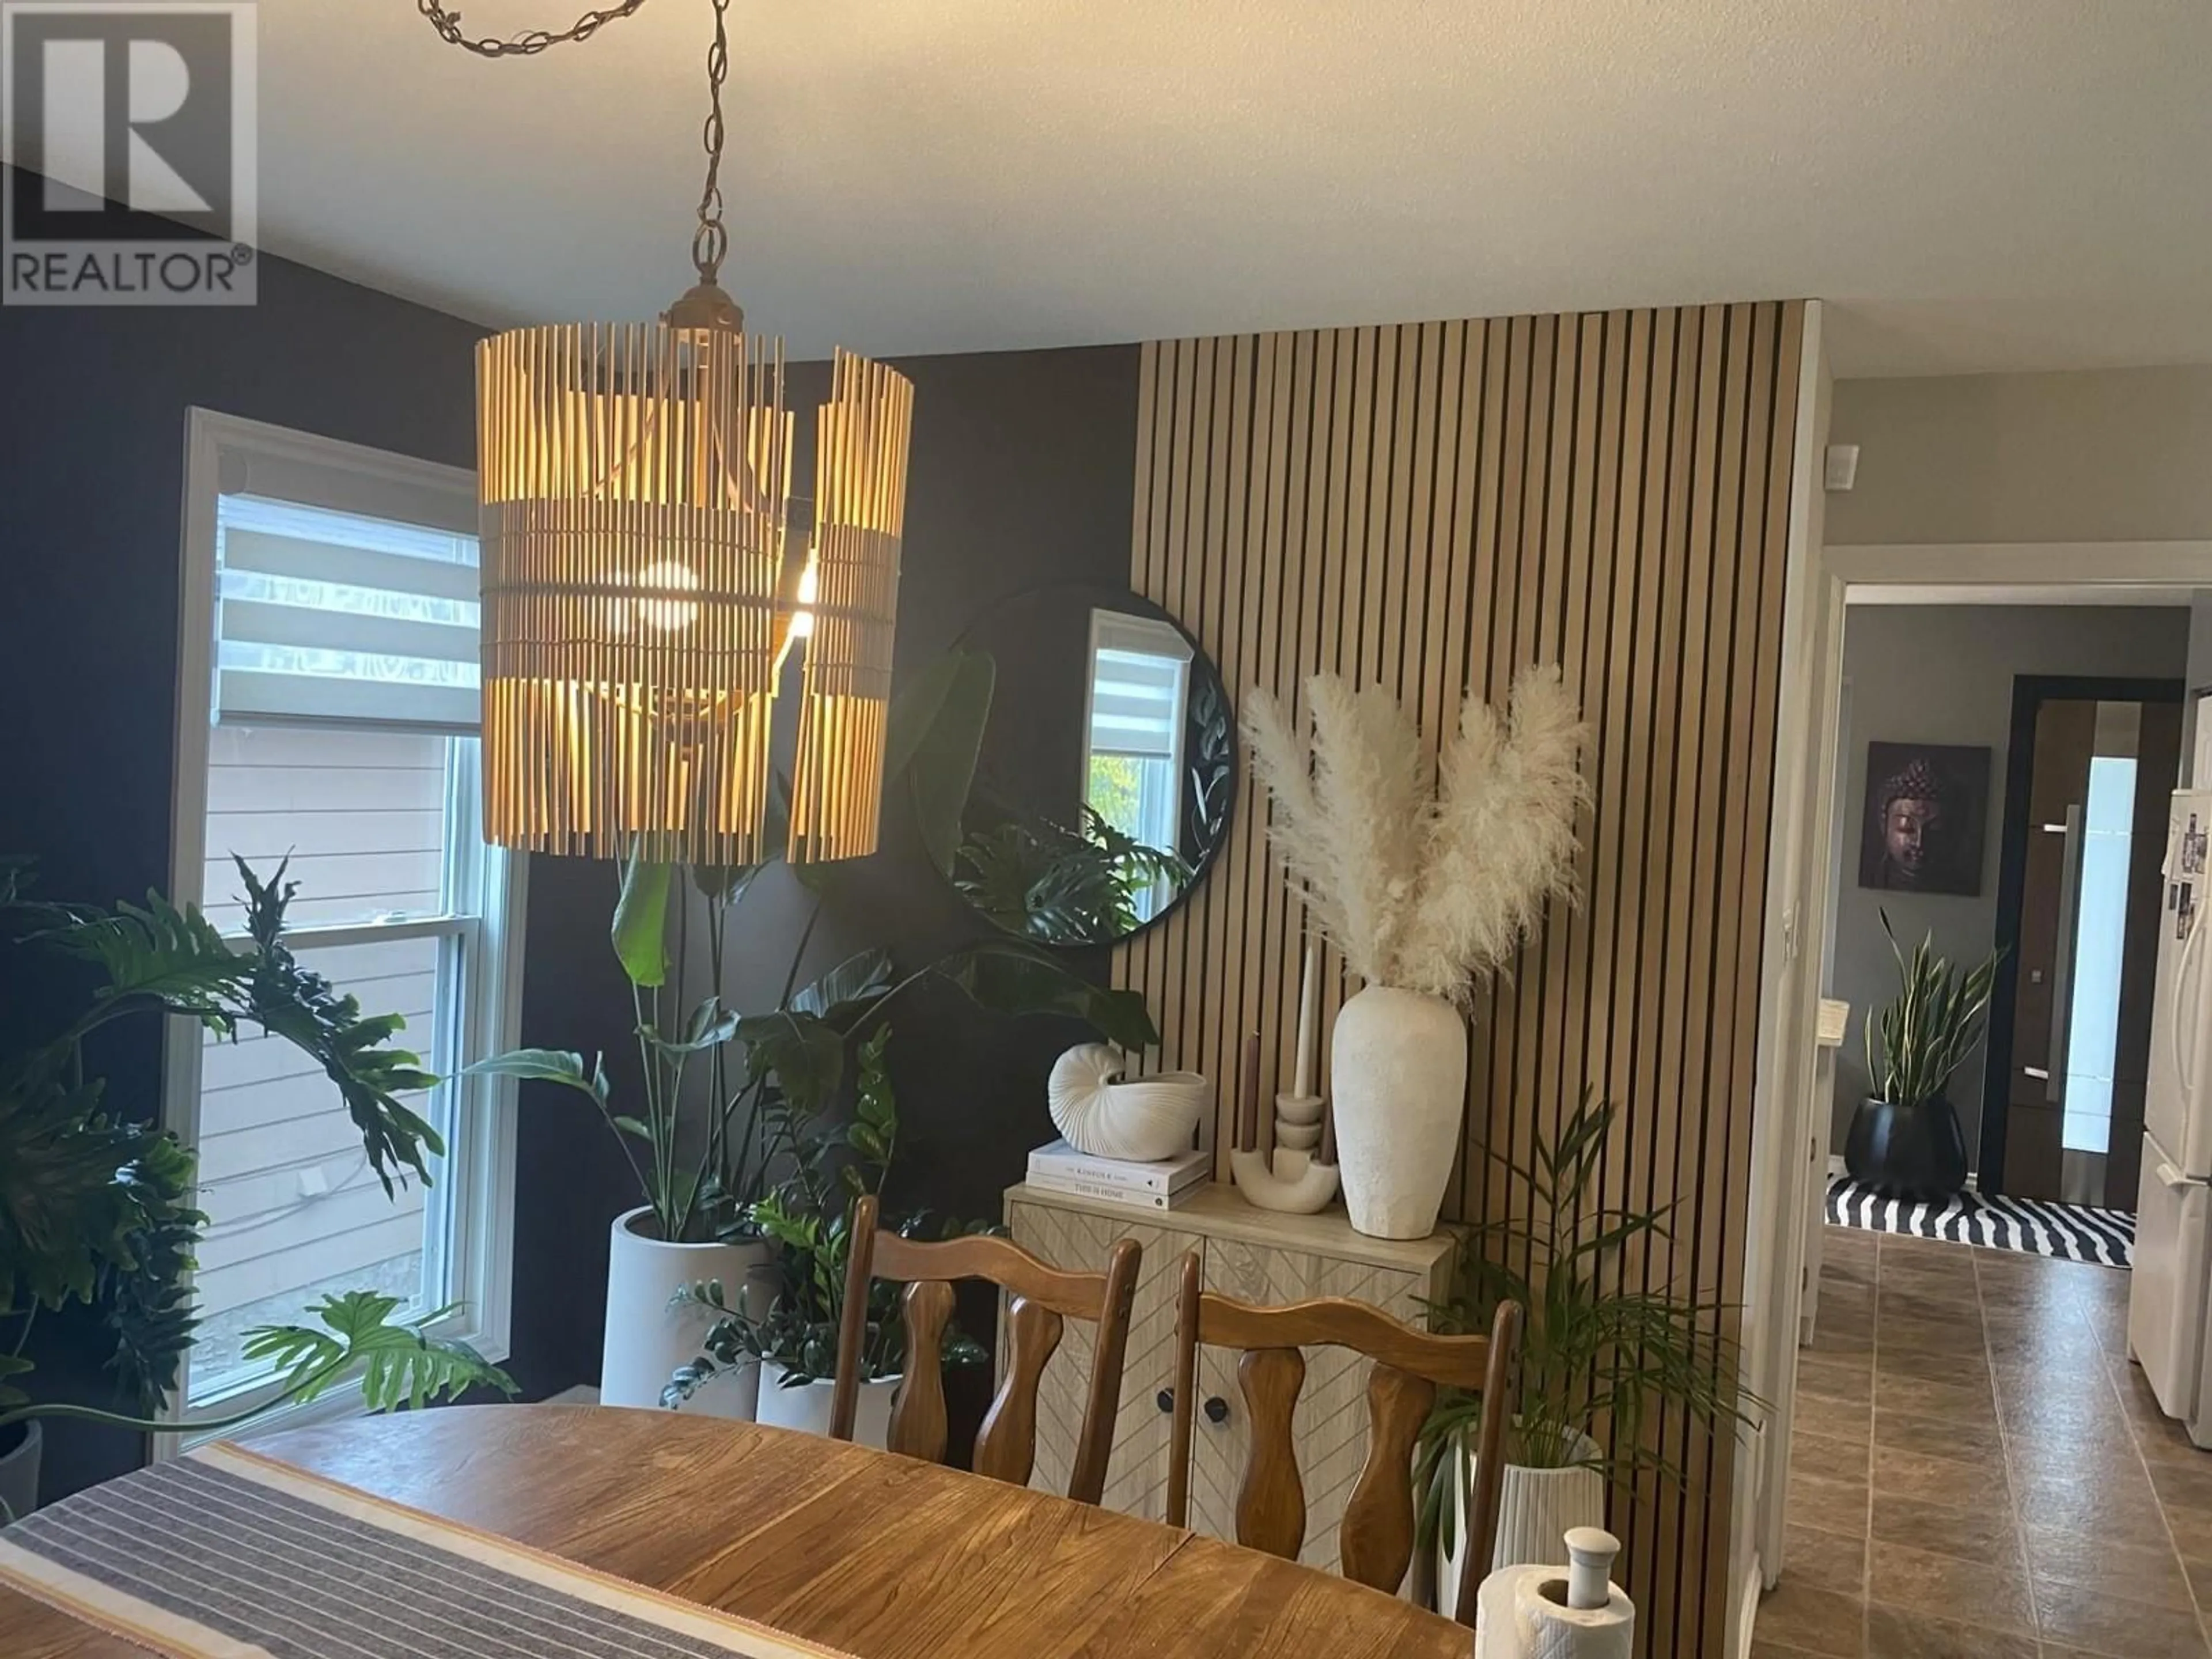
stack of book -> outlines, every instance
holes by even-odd
[[[1028,1158],[1026,1185],[1036,1189],[1080,1197],[1089,1200],[1158,1210],[1175,1210],[1206,1183],[1211,1170],[1211,1154],[1200,1149],[1169,1160],[1149,1163],[1098,1158],[1080,1152],[1063,1139],[1032,1151]]]

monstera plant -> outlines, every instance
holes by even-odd
[[[507,1378],[465,1345],[428,1336],[425,1328],[451,1310],[401,1319],[397,1298],[360,1291],[327,1297],[313,1310],[317,1325],[261,1327],[248,1334],[244,1355],[276,1370],[276,1394],[217,1423],[166,1424],[149,1416],[173,1389],[197,1324],[188,1278],[207,1218],[195,1206],[194,1153],[147,1116],[144,1102],[115,1103],[87,1063],[86,1043],[118,1022],[182,1015],[227,1040],[253,1030],[293,1044],[312,1058],[336,1088],[387,1194],[402,1180],[428,1182],[428,1160],[443,1151],[436,1129],[398,1098],[435,1084],[414,1054],[394,1045],[400,1017],[363,1014],[356,1000],[301,964],[284,941],[285,913],[296,889],[282,867],[266,882],[238,860],[246,901],[247,937],[225,938],[196,908],[150,895],[144,905],[48,904],[29,896],[29,860],[0,860],[0,925],[11,949],[40,954],[84,978],[83,996],[57,1026],[0,1056],[0,1461],[13,1454],[20,1470],[40,1419],[70,1418],[148,1431],[231,1426],[280,1405],[307,1401],[356,1376],[372,1410],[426,1402],[482,1383],[512,1393]],[[28,1342],[40,1316],[76,1304],[93,1310],[105,1332],[118,1409],[35,1398]]]

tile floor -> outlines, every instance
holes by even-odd
[[[2197,1451],[2158,1410],[2124,1353],[2128,1276],[2118,1270],[1831,1227],[1826,1235],[1816,1343],[1802,1353],[1783,1582],[1762,1603],[1754,1632],[1753,1659],[2178,1659],[2212,1657],[2212,1453]]]

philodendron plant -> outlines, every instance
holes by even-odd
[[[398,1299],[360,1291],[327,1297],[311,1310],[317,1325],[263,1327],[248,1333],[244,1357],[269,1363],[279,1380],[275,1396],[217,1422],[166,1423],[148,1416],[173,1389],[197,1322],[187,1279],[208,1218],[195,1206],[195,1154],[143,1113],[116,1109],[86,1062],[85,1042],[121,1019],[183,1016],[227,1040],[252,1027],[301,1048],[336,1086],[387,1194],[403,1180],[429,1181],[428,1161],[443,1151],[436,1129],[398,1098],[438,1081],[392,1041],[404,1024],[398,1015],[363,1015],[356,1000],[299,963],[284,939],[285,913],[296,888],[280,868],[266,883],[236,860],[246,900],[246,938],[224,938],[196,908],[150,894],[145,906],[40,903],[27,896],[28,860],[0,859],[0,922],[9,943],[87,970],[92,981],[77,1011],[24,1048],[0,1054],[0,1452],[19,1426],[41,1418],[70,1418],[151,1432],[232,1427],[279,1405],[309,1400],[356,1376],[371,1409],[422,1404],[481,1383],[513,1393],[509,1379],[465,1345],[428,1336],[426,1328],[451,1310],[398,1319]],[[28,1342],[39,1316],[74,1304],[94,1310],[113,1345],[107,1364],[126,1411],[33,1398]]]
[[[641,1096],[633,1105],[616,1101],[603,1057],[550,1049],[521,1049],[479,1063],[472,1071],[558,1083],[588,1095],[622,1146],[660,1240],[698,1243],[758,1233],[755,1206],[770,1193],[780,1114],[816,1116],[836,1106],[853,1072],[852,1057],[910,989],[929,980],[956,986],[980,1006],[1006,1014],[1055,1013],[1085,1019],[1109,1041],[1138,1050],[1158,1041],[1140,995],[1096,987],[1043,950],[1006,938],[979,941],[920,966],[901,968],[884,949],[862,950],[802,986],[798,977],[836,866],[796,867],[811,897],[775,1006],[750,1012],[732,1006],[726,975],[732,927],[765,866],[690,870],[634,860],[625,868],[611,927],[611,945],[631,988]],[[941,871],[951,873],[990,702],[995,670],[987,654],[958,651],[937,660],[892,702],[885,754],[886,801],[910,799],[923,844]],[[672,933],[681,927],[686,883],[699,893],[706,920],[706,986],[687,983],[688,953],[671,948]]]

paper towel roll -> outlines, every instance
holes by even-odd
[[[1635,1613],[1632,1601],[1616,1586],[1611,1587],[1606,1607],[1580,1611],[1565,1606],[1566,1567],[1531,1565],[1501,1569],[1486,1577],[1479,1590],[1474,1659],[1630,1659]]]

